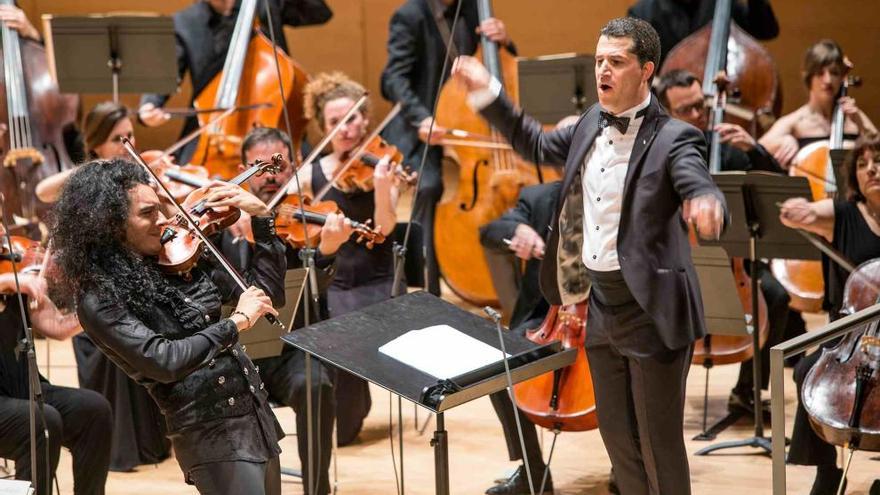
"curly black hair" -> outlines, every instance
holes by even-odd
[[[122,302],[141,318],[146,318],[154,309],[157,302],[165,303],[173,307],[184,298],[178,290],[172,287],[155,266],[126,245],[126,228],[130,205],[129,191],[140,184],[149,185],[151,181],[146,171],[140,166],[123,159],[94,160],[83,165],[69,178],[50,216],[50,241],[54,254],[55,269],[51,270],[48,279],[51,298],[62,308],[72,310],[85,292],[93,292],[103,299]]]

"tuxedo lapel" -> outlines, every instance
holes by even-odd
[[[642,159],[647,150],[656,136],[659,129],[659,125],[663,119],[656,99],[653,95],[642,124],[639,129],[631,153],[624,185],[623,197],[625,198],[630,188],[631,184],[638,175],[642,165]]]
[[[592,146],[598,133],[599,105],[594,105],[583,120],[572,140],[573,150],[568,161],[565,174],[565,178],[562,191],[566,194],[574,179],[579,173],[582,167],[587,153]]]

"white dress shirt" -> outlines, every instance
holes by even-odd
[[[605,127],[597,136],[592,147],[585,156],[582,182],[584,201],[584,241],[582,258],[587,268],[596,271],[614,271],[620,268],[617,250],[617,241],[624,187],[630,157],[637,134],[644,117],[635,115],[650,104],[651,95],[642,102],[616,116],[629,118],[629,123],[625,135],[612,125]]]
[[[617,250],[617,241],[624,185],[630,157],[637,134],[643,120],[643,116],[635,117],[638,113],[650,105],[651,97],[650,93],[640,104],[616,115],[629,118],[629,124],[625,134],[620,133],[618,129],[612,125],[605,127],[597,136],[592,147],[585,156],[582,183],[584,202],[584,241],[582,259],[587,268],[596,271],[612,271],[620,269]],[[501,83],[493,78],[488,88],[474,91],[468,94],[468,103],[474,110],[478,111],[490,105],[498,96],[501,90]]]

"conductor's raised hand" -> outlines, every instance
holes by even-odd
[[[706,240],[717,240],[720,236],[724,226],[724,211],[721,201],[715,196],[711,194],[705,194],[684,201],[683,206],[683,216],[685,221],[689,224],[693,225],[699,237]]]
[[[489,88],[491,81],[491,75],[479,60],[471,56],[459,56],[455,61],[452,68],[451,76],[466,86],[469,92],[481,90]]]

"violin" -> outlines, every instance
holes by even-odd
[[[880,327],[876,320],[862,329],[851,332],[834,348],[822,350],[822,355],[806,376],[802,390],[802,401],[814,430],[825,441],[834,445],[847,446],[854,450],[880,451],[880,375]],[[848,277],[844,287],[844,312],[852,313],[880,303],[880,257],[860,264]]]
[[[533,342],[543,345],[550,342],[561,341],[563,348],[577,348],[578,353],[574,363],[570,366],[547,373],[514,385],[514,394],[519,409],[535,424],[556,431],[585,431],[595,429],[598,425],[593,386],[584,344],[586,334],[587,308],[587,300],[575,305],[561,306],[553,305],[539,328],[526,332],[526,337]]]
[[[331,213],[341,213],[336,203],[332,201],[324,201],[311,203],[308,198],[301,199],[300,195],[290,195],[275,209],[275,223],[276,233],[294,248],[314,248],[318,246],[322,228],[326,220],[327,215]],[[367,249],[372,249],[375,244],[380,244],[385,241],[385,237],[378,228],[371,228],[368,220],[364,223],[351,221],[357,243],[364,242]]]
[[[202,237],[193,232],[185,218],[178,213],[163,230],[160,241],[163,247],[158,263],[161,270],[167,273],[180,274],[189,272],[197,262],[204,248]],[[205,236],[210,236],[232,225],[240,218],[241,212],[236,208],[227,208],[220,210],[207,207],[206,198],[210,191],[210,186],[194,189],[180,205],[197,223],[199,228]],[[276,161],[266,162],[258,161],[229,182],[238,186],[254,175],[265,173],[277,173],[281,165]]]
[[[403,155],[396,146],[388,144],[381,136],[377,135],[364,142],[358,152],[352,155],[353,160],[347,160],[340,174],[335,178],[335,182],[339,189],[345,191],[352,191],[356,190],[369,191],[373,190],[373,175],[375,167],[383,157],[389,156],[393,172],[404,184],[413,185],[417,176],[411,173],[402,165]]]
[[[171,157],[159,150],[149,150],[141,153],[142,157],[161,180],[177,201],[182,201],[197,188],[191,185],[176,181],[167,175],[170,173],[184,173],[190,176],[197,177],[206,180],[209,178],[209,173],[206,167],[191,164],[183,165],[179,165],[174,162]]]
[[[20,273],[38,273],[42,270],[47,250],[37,241],[21,236],[10,236],[12,247],[10,248],[6,235],[2,233],[2,247],[0,247],[0,273],[5,274],[13,272],[13,260],[15,263],[15,269]]]

